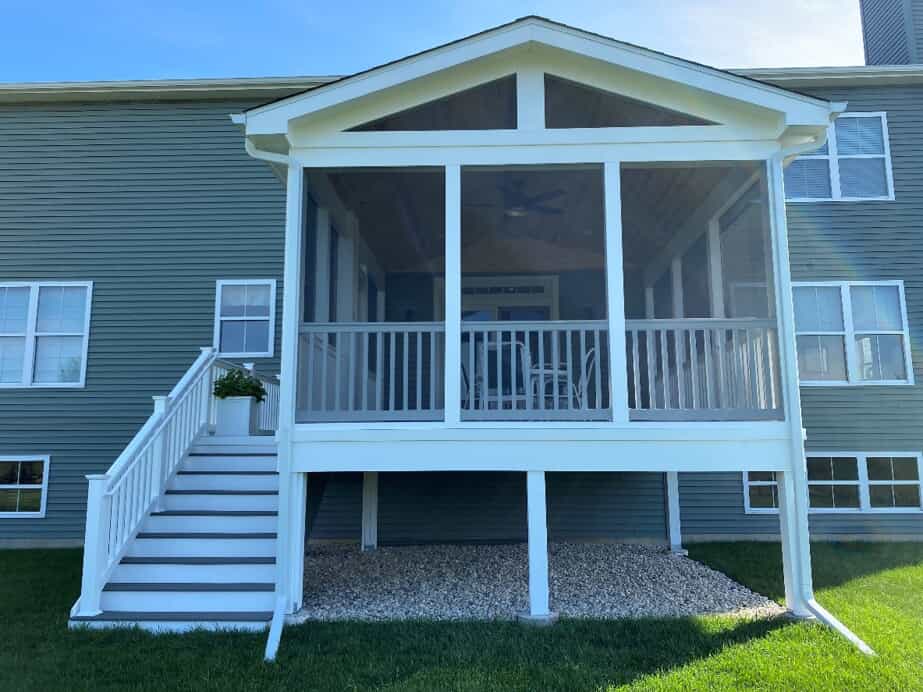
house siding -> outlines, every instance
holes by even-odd
[[[909,64],[914,62],[914,55],[919,55],[919,37],[913,36],[908,9],[913,5],[916,16],[923,16],[920,12],[923,3],[918,0],[861,0],[860,5],[864,43],[865,60],[867,65]]]
[[[379,544],[394,545],[439,542],[492,543],[525,541],[527,536],[525,474],[508,472],[462,473],[449,472],[415,473],[379,473]],[[548,473],[547,478],[548,527],[550,540],[605,540],[662,543],[666,541],[665,503],[663,475],[651,473]],[[339,540],[358,541],[361,528],[361,474],[340,473],[312,485],[312,473],[308,481],[308,510],[320,503],[313,525],[308,526],[308,540]]]
[[[923,241],[923,86],[888,86],[868,88],[814,89],[811,93],[830,100],[848,101],[850,111],[883,111],[887,112],[896,200],[881,202],[821,202],[789,204],[787,217],[793,281],[855,280],[904,280],[915,386],[801,387],[801,400],[807,450],[861,452],[888,451],[920,452],[923,448],[923,308]],[[683,535],[695,538],[778,535],[778,518],[774,515],[744,514],[742,477],[740,473],[722,474],[681,474],[681,510]],[[810,527],[815,536],[923,537],[923,512],[904,514],[811,514]]]
[[[35,453],[51,455],[47,512],[44,519],[0,518],[0,542],[31,541],[41,538],[79,541],[83,536],[87,485],[84,475],[106,471],[152,410],[151,395],[167,393],[198,355],[199,347],[212,345],[216,278],[274,278],[279,281],[277,315],[281,315],[284,208],[284,187],[267,166],[245,155],[241,134],[227,116],[247,105],[241,102],[203,101],[0,106],[0,281],[93,280],[94,284],[85,389],[0,389],[0,454]],[[259,371],[277,373],[277,359],[257,360]]]

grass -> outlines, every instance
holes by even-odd
[[[342,689],[430,690],[761,689],[861,690],[870,689],[923,689],[923,544],[817,544],[813,551],[818,599],[877,650],[879,657],[866,658],[828,629],[813,623],[746,621],[717,617],[663,620],[599,621],[563,621],[550,629],[527,629],[512,623],[467,623],[311,624],[286,629],[277,664],[262,662],[264,635],[226,633],[152,636],[138,631],[67,631],[66,618],[79,584],[80,551],[0,551],[0,690],[195,690]],[[779,545],[736,543],[691,546],[690,555],[774,598],[783,598]]]

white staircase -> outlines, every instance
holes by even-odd
[[[278,485],[275,444],[272,437],[224,438],[203,436],[194,442],[169,481],[159,503],[142,520],[137,535],[133,537],[102,589],[98,615],[72,614],[71,624],[94,627],[135,626],[157,631],[182,631],[192,629],[264,629],[270,622],[274,604]]]

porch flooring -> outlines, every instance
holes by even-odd
[[[387,620],[391,619],[476,620],[509,619],[526,609],[528,597],[528,564],[526,544],[505,545],[437,545],[383,548],[362,554],[356,546],[310,546],[305,564],[305,601],[298,620]],[[722,574],[688,558],[676,556],[661,547],[619,544],[552,543],[549,547],[551,608],[564,617],[590,618],[665,617],[718,613],[748,617],[766,617],[782,614],[780,606]]]

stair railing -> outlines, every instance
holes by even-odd
[[[212,391],[216,359],[215,348],[201,348],[200,355],[167,396],[155,396],[153,413],[105,474],[87,475],[89,485],[87,507],[81,594],[72,611],[72,615],[91,616],[99,614],[102,590],[138,532],[147,514],[160,504],[167,485],[196,438],[207,430],[211,414]]]

